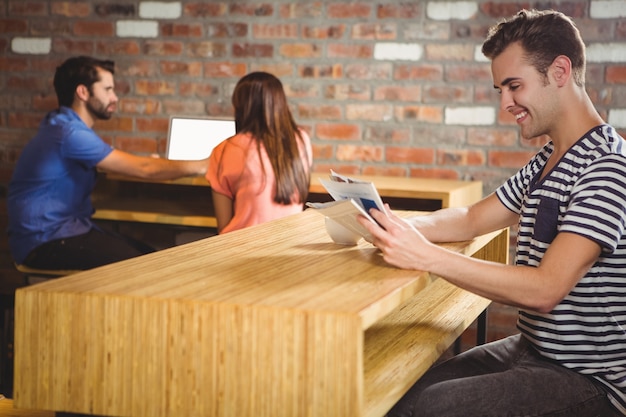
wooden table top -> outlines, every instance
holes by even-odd
[[[343,246],[333,243],[324,228],[324,217],[313,210],[306,211],[280,220],[164,250],[137,258],[112,264],[22,289],[28,290],[80,293],[183,300],[202,302],[265,306],[273,308],[324,311],[361,316],[364,330],[430,283],[431,275],[422,271],[401,270],[386,264],[375,247],[363,240],[356,246]],[[450,249],[466,253],[474,249],[466,242],[446,244]],[[416,214],[407,211],[404,215]]]

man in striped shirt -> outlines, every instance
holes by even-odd
[[[524,140],[544,135],[550,140],[527,164],[496,191],[471,207],[440,210],[430,215],[404,221],[390,213],[371,212],[382,228],[361,219],[361,223],[371,232],[386,261],[401,268],[428,270],[463,288],[493,300],[519,308],[519,334],[472,349],[428,371],[391,410],[388,416],[597,416],[606,417],[626,415],[626,150],[624,139],[599,116],[584,88],[585,46],[573,21],[559,12],[522,11],[492,28],[481,50],[491,61],[494,86],[501,94],[501,109],[514,114]],[[484,233],[518,224],[515,265],[504,265],[477,260],[445,250],[432,242],[468,240]]]

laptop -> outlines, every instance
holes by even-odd
[[[214,147],[231,136],[235,135],[235,119],[223,118],[199,117],[171,116],[167,141],[166,158],[173,160],[199,160],[209,157]]]

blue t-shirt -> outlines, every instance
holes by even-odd
[[[9,247],[15,263],[22,263],[29,253],[39,245],[54,240],[78,235],[88,232],[92,226],[91,216],[94,210],[91,201],[91,196],[97,176],[96,165],[114,150],[90,129],[71,108],[63,107],[47,115],[41,123],[37,134],[24,148],[15,168],[8,190],[7,205],[9,223],[8,227]]]

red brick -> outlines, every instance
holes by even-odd
[[[247,36],[248,30],[248,25],[244,23],[234,23],[224,22],[222,23],[212,23],[207,26],[207,35],[209,39],[218,38],[232,38],[243,37]]]
[[[223,57],[227,55],[227,51],[225,43],[221,43],[206,41],[204,42],[193,42],[185,44],[185,48],[189,53],[189,54],[195,57],[208,58],[216,58]]]
[[[443,80],[443,69],[441,65],[433,64],[405,64],[401,65],[397,65],[393,75],[394,80],[423,80],[436,81]]]
[[[388,163],[400,163],[423,164],[431,164],[435,162],[435,153],[434,149],[428,148],[406,147],[387,146],[385,149],[386,154],[385,158]]]
[[[93,54],[95,46],[93,41],[89,40],[78,40],[74,39],[53,37],[51,47],[52,52],[57,54],[68,55],[86,55]],[[106,51],[106,55],[110,55],[110,51]]]
[[[403,127],[395,124],[392,126],[368,126],[365,130],[365,138],[369,141],[378,143],[395,144],[408,143],[411,139],[411,129],[407,127]]]
[[[154,154],[158,152],[158,144],[156,140],[151,138],[141,138],[133,137],[117,136],[114,140],[114,144],[115,148],[127,152],[138,154],[142,154],[147,155]]]
[[[338,39],[342,38],[346,30],[346,24],[335,24],[337,25],[325,26],[304,26],[302,30],[302,34],[303,38],[322,39]]]
[[[132,17],[136,15],[136,8],[134,4],[117,4],[95,4],[94,9],[95,14],[101,17]]]
[[[377,166],[379,165],[365,165],[362,171],[362,175],[384,176],[399,177],[407,177],[407,169],[403,167]]]
[[[8,91],[20,91],[27,92],[34,91],[38,92],[47,90],[49,86],[47,77],[45,78],[34,76],[19,76],[9,76],[7,79]]]
[[[323,6],[321,1],[315,1],[317,2],[296,3],[292,3],[279,6],[279,13],[280,17],[284,19],[303,18],[318,18],[322,15],[323,11]]]
[[[160,101],[152,98],[129,98],[125,97],[120,100],[118,107],[120,112],[134,114],[142,114],[144,115],[157,114],[161,112],[161,106]]]
[[[155,95],[174,95],[176,92],[176,84],[172,82],[159,81],[155,80],[138,80],[134,83],[136,93],[140,95],[150,96]]]
[[[473,66],[465,65],[452,65],[446,66],[446,82],[461,82],[484,83],[487,85],[493,85],[491,70],[489,64],[485,65]]]
[[[391,120],[393,113],[393,106],[389,104],[348,104],[346,107],[346,112],[345,117],[349,120],[357,120],[380,121]]]
[[[365,85],[352,83],[350,84],[335,84],[329,85],[324,88],[324,98],[335,100],[365,100],[369,101],[371,98],[371,93],[369,87]]]
[[[198,77],[202,75],[202,63],[198,62],[165,61],[161,61],[159,65],[161,70],[161,74],[168,76],[187,76]]]
[[[510,129],[478,128],[468,128],[468,134],[467,144],[473,146],[506,147],[511,147],[516,146],[518,139],[518,135],[516,131]]]
[[[389,80],[391,77],[391,73],[393,69],[393,65],[389,62],[383,62],[381,63],[356,63],[346,64],[346,70],[345,68],[346,77],[355,80]]]
[[[384,24],[368,22],[366,23],[358,23],[353,26],[352,31],[352,38],[360,40],[395,40],[397,37],[397,25],[394,23],[386,23]]]
[[[196,18],[201,17],[216,17],[225,15],[227,12],[227,7],[225,3],[207,2],[198,2],[194,3],[188,3],[184,4],[183,15]]]
[[[171,23],[163,24],[162,23],[160,32],[162,36],[182,37],[193,38],[198,38],[203,36],[203,28],[201,24],[193,24]]]
[[[29,59],[22,57],[9,57],[3,56],[5,57],[0,57],[0,70],[3,72],[16,72],[18,73],[26,71],[29,67]]]
[[[274,75],[279,78],[290,77],[294,75],[294,68],[293,64],[289,61],[284,61],[276,62],[272,62],[262,63],[255,63],[250,65],[250,71],[261,71],[268,72]]]
[[[124,55],[138,55],[140,52],[139,44],[135,41],[131,40],[117,40],[119,41],[103,42],[98,42],[96,45],[96,50],[97,54],[101,56]]]
[[[135,76],[142,77],[155,77],[158,72],[158,67],[153,60],[147,60],[133,59],[132,61],[126,62],[116,63],[116,76],[121,75],[135,77]]]
[[[15,34],[24,34],[28,33],[28,21],[24,20],[14,19],[0,19],[0,33]]]
[[[441,150],[441,149],[437,151],[437,164],[442,165],[468,166],[485,165],[485,154],[481,151],[477,151],[465,149],[451,149]]]
[[[219,88],[214,85],[210,84],[191,82],[179,82],[179,93],[181,96],[208,97],[215,96],[219,95]]]
[[[298,76],[305,78],[332,78],[334,79],[343,77],[343,72],[341,64],[325,65],[319,64],[321,65],[300,65],[298,68]]]
[[[445,44],[429,44],[425,46],[425,56],[428,60],[435,61],[474,61],[474,52],[475,46],[472,44],[453,44],[447,43]]]
[[[371,6],[367,4],[359,3],[332,3],[327,6],[327,16],[330,18],[346,18],[350,19],[363,18],[367,18],[371,16]]]
[[[58,103],[57,98],[55,94],[51,94],[47,95],[38,94],[32,97],[32,109],[45,112],[50,112],[58,107]]]
[[[613,84],[626,84],[626,65],[608,65],[606,71],[606,82]]]
[[[520,168],[526,164],[536,152],[530,151],[489,151],[488,156],[488,162],[490,166],[504,168]]]
[[[247,73],[247,64],[240,62],[208,62],[204,64],[204,73],[206,77],[241,77]]]
[[[320,172],[324,174],[329,174],[331,169],[341,174],[346,175],[357,175],[361,173],[361,169],[360,164],[332,163],[324,163],[326,164],[318,163],[314,163],[314,172]]]
[[[287,58],[313,58],[321,56],[321,51],[317,45],[309,43],[295,43],[293,44],[284,44],[280,45],[279,50],[279,54]]]
[[[298,114],[301,118],[310,119],[335,120],[341,119],[342,115],[341,108],[335,105],[317,105],[301,103],[297,106]]]
[[[125,117],[117,115],[108,120],[97,120],[94,126],[94,130],[97,132],[101,131],[104,132],[111,132],[115,131],[122,132],[131,132],[135,131],[133,124],[133,119],[130,117]],[[137,124],[137,130],[142,131],[143,129]]]
[[[297,38],[298,34],[298,25],[294,23],[290,23],[286,24],[254,24],[252,27],[252,34],[255,39],[292,39]]]
[[[413,4],[409,3],[389,4],[378,5],[377,10],[377,17],[381,19],[391,18],[396,19],[414,19],[420,17],[422,13],[420,5],[425,3],[418,2]]]
[[[45,113],[43,112],[8,112],[8,127],[12,128],[23,129],[36,129],[39,125]]]
[[[13,1],[5,2],[6,5],[8,2],[8,12],[10,16],[46,16],[48,13],[48,1],[27,1],[22,0],[20,1]]]
[[[229,5],[229,15],[244,15],[256,17],[265,16],[271,16],[274,11],[273,5],[269,3],[249,4],[239,3]]]
[[[230,101],[227,102],[209,103],[206,106],[206,114],[221,117],[233,117],[233,109],[232,105]]]
[[[443,179],[458,180],[459,176],[458,172],[450,169],[432,168],[411,168],[410,171],[410,177],[423,178],[430,178]]]
[[[499,105],[500,97],[496,89],[493,88],[492,83],[486,84],[475,85],[474,90],[474,97],[473,99],[476,104],[488,104]]]
[[[361,140],[361,131],[359,125],[352,124],[336,123],[332,124],[326,123],[318,123],[316,126],[316,137],[323,140],[331,140],[352,141]]]
[[[170,115],[174,114],[181,115],[204,115],[205,111],[205,102],[200,100],[163,100],[163,107],[164,113]]]
[[[396,118],[400,121],[407,121],[412,120],[431,123],[442,123],[444,115],[442,106],[410,105],[405,106],[396,106],[394,113]]]
[[[135,119],[136,127],[136,132],[156,132],[167,133],[169,126],[169,118],[165,117],[145,118],[139,118],[139,117]]]
[[[338,145],[336,153],[336,158],[340,161],[382,161],[384,152],[384,147],[380,146],[354,145]]]
[[[93,21],[85,21],[81,20],[73,24],[73,31],[74,35],[81,36],[109,37],[113,36],[115,34],[114,23],[112,22]]]
[[[50,3],[50,10],[52,15],[58,15],[66,17],[85,17],[89,16],[91,12],[91,8],[88,2],[79,2],[59,1],[55,1]]]
[[[328,44],[327,47],[327,56],[330,58],[347,58],[370,59],[373,57],[373,45],[369,44]]]
[[[320,85],[300,84],[283,84],[286,96],[290,98],[315,98],[319,96]],[[279,74],[270,70],[266,72],[272,73],[280,78]]]
[[[185,45],[181,42],[173,41],[146,41],[142,46],[142,52],[144,55],[161,56],[178,56],[182,54]]]
[[[240,58],[267,58],[273,56],[274,46],[270,44],[260,44],[236,43],[232,45],[232,56]]]
[[[389,86],[384,86],[376,87],[374,91],[374,100],[381,101],[415,101],[419,102],[421,99],[421,86]]]
[[[322,145],[314,143],[312,145],[312,155],[314,161],[318,160],[322,160],[329,159],[333,156],[333,151],[334,149],[332,145]]]
[[[465,86],[445,85],[435,85],[424,88],[423,101],[427,103],[433,102],[456,103],[471,103],[472,99],[471,94],[471,90]]]
[[[41,36],[49,36],[53,35],[60,36],[70,36],[72,32],[72,23],[65,21],[52,20],[48,19],[49,20],[31,22],[31,27],[30,31],[32,35]]]

